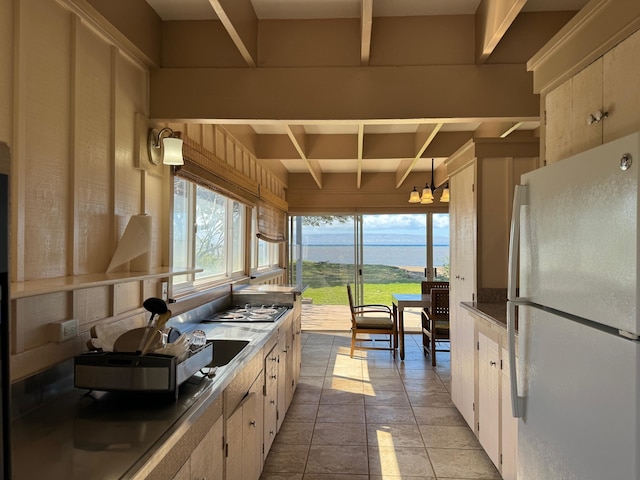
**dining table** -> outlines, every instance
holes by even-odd
[[[398,343],[400,359],[404,360],[405,356],[404,337],[404,308],[428,308],[431,304],[431,298],[430,294],[412,294],[394,293],[392,296],[392,301],[393,313],[398,322]]]

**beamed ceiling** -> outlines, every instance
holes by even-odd
[[[151,74],[151,118],[156,121],[223,124],[271,170],[284,179],[292,174],[310,175],[319,189],[329,174],[353,174],[355,188],[360,188],[362,175],[373,172],[394,176],[395,188],[407,189],[410,174],[430,172],[433,158],[437,167],[472,137],[538,136],[540,101],[533,93],[531,73],[526,71],[526,63],[588,0],[146,0],[163,22],[162,65]]]

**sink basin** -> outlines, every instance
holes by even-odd
[[[236,340],[214,339],[208,341],[213,343],[213,359],[210,366],[222,366],[227,364],[234,358],[249,344],[249,340]]]

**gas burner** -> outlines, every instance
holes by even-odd
[[[275,308],[268,308],[260,307],[262,308],[251,309],[250,313],[252,314],[250,315],[272,315],[278,312]]]
[[[204,322],[214,323],[217,322],[232,322],[236,323],[243,322],[249,323],[252,322],[276,322],[290,307],[273,305],[270,307],[263,305],[259,307],[252,307],[248,305],[243,308],[239,307],[223,312],[219,313],[208,319],[204,320]]]

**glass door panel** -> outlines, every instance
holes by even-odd
[[[304,301],[317,305],[347,305],[345,283],[352,283],[356,303],[378,303],[390,305],[392,293],[420,293],[422,280],[427,272],[430,279],[448,279],[449,253],[448,214],[412,214],[303,216],[291,217],[290,236],[289,282],[309,286],[303,294]]]
[[[362,274],[361,281],[363,285],[365,303],[380,303],[391,304],[391,293],[420,293],[420,283],[424,278],[424,273],[427,262],[426,214],[386,214],[384,215],[363,215],[362,253]]]

